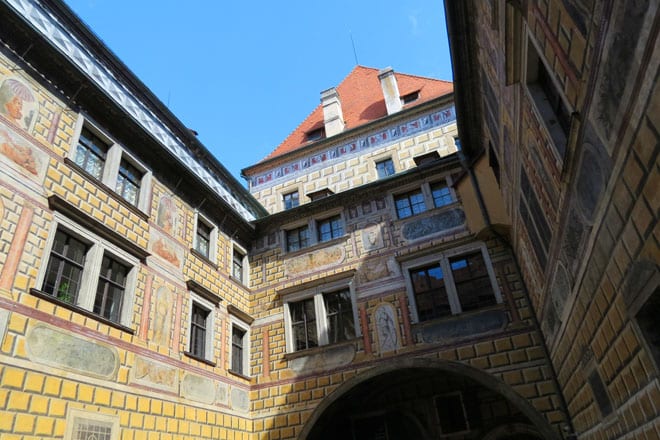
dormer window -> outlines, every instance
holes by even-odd
[[[419,90],[411,93],[406,94],[401,97],[401,101],[403,105],[416,101],[419,97]]]
[[[325,138],[325,128],[323,127],[319,127],[321,128],[314,129],[310,131],[306,132],[306,141],[311,142],[319,140]]]

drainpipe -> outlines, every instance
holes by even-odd
[[[522,279],[520,266],[516,255],[510,243],[501,236],[492,226],[482,193],[472,165],[468,163],[468,160],[462,150],[458,150],[458,154],[461,165],[468,174],[475,191],[482,216],[487,228],[491,230],[499,241],[501,241],[509,250],[511,254],[518,273]],[[566,440],[573,440],[577,439],[574,426],[568,410],[568,406],[558,381],[556,371],[550,358],[550,354],[541,330],[540,324],[536,313],[531,313],[532,320],[540,337],[545,358],[552,371],[552,379],[557,391],[560,400],[560,404],[567,418],[564,429],[567,433]],[[532,307],[531,298],[524,282],[522,282],[523,291],[528,304]]]

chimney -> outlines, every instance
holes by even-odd
[[[321,92],[321,101],[323,109],[325,130],[326,138],[342,132],[345,126],[344,124],[343,115],[339,98],[336,88],[334,87]]]
[[[380,70],[378,75],[380,82],[386,106],[388,115],[398,112],[402,109],[402,105],[395,75],[393,69],[390,67]]]

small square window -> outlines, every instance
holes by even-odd
[[[293,229],[286,231],[287,247],[287,251],[292,252],[309,246],[309,228],[307,225],[303,225],[303,226]]]
[[[321,128],[314,129],[310,131],[306,132],[306,141],[311,142],[319,140],[325,138],[325,127],[319,127]]]
[[[396,174],[395,173],[394,165],[392,159],[386,159],[382,161],[376,162],[376,168],[379,180],[380,179]]]
[[[299,206],[299,195],[298,191],[294,191],[283,195],[283,199],[284,209],[286,210],[294,208],[298,206]]]
[[[192,303],[190,330],[190,346],[189,350],[192,355],[202,359],[207,359],[208,351],[207,349],[209,336],[211,329],[209,324],[210,320],[211,310],[194,301]]]
[[[436,183],[431,186],[431,190],[435,208],[448,205],[453,203],[453,199],[451,191],[447,185],[443,183]]]
[[[331,240],[340,237],[344,235],[343,224],[340,214],[317,222],[318,238],[319,242],[323,242]]]
[[[117,178],[116,191],[120,196],[133,205],[137,205],[140,191],[140,185],[143,174],[134,166],[124,159],[121,160]]]
[[[419,97],[419,91],[414,91],[416,92],[409,93],[401,97],[401,101],[403,105],[416,101]]]
[[[395,204],[398,217],[400,219],[406,218],[426,211],[426,207],[423,192],[419,189],[395,196]]]
[[[83,127],[76,149],[75,156],[75,162],[78,166],[98,180],[102,180],[104,166],[107,152],[110,146],[87,128]]]

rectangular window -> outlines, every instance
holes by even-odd
[[[198,219],[197,227],[195,249],[206,258],[210,258],[210,251],[211,237],[212,227],[208,225],[204,222]]]
[[[207,323],[209,320],[210,310],[194,301],[192,303],[190,334],[190,353],[199,358],[206,359],[207,353]]]
[[[453,199],[451,191],[447,185],[443,182],[431,185],[431,190],[435,208],[444,206],[453,203]]]
[[[150,210],[148,193],[151,189],[151,173],[141,164],[139,160],[128,152],[125,148],[113,141],[100,130],[90,124],[81,117],[77,123],[80,131],[74,148],[72,145],[72,156],[66,159],[70,165],[74,165],[104,185],[103,190],[110,189],[109,194],[116,197],[119,202],[127,201],[127,206],[136,208],[146,215]]]
[[[293,338],[293,344],[296,351],[310,348],[318,346],[318,339],[316,323],[316,314],[314,297],[301,301],[290,303],[289,308]]]
[[[245,343],[244,339],[247,332],[235,326],[232,326],[232,340],[231,363],[231,367],[232,371],[240,374],[244,374],[244,349]]]
[[[119,321],[120,314],[126,283],[126,279],[129,271],[128,267],[112,258],[108,255],[104,255],[102,261],[101,268],[93,312],[105,318],[115,322]]]
[[[78,225],[56,212],[52,235],[48,238],[45,251],[48,258],[38,276],[37,283],[41,290],[36,291],[51,296],[57,300],[86,310],[107,321],[127,327],[132,321],[134,291],[137,281],[137,267],[140,261],[135,256],[128,254],[115,243],[111,243]]]
[[[142,179],[142,173],[134,166],[124,159],[121,160],[117,178],[117,182],[115,191],[122,197],[133,205],[137,205],[139,196],[141,179]]]
[[[81,132],[75,154],[74,160],[77,165],[95,178],[101,181],[103,174],[103,170],[109,145],[88,129],[84,127]]]
[[[355,324],[357,320],[357,312],[353,293],[345,281],[326,284],[314,289],[308,293],[297,293],[297,297],[303,296],[303,298],[285,302],[285,313],[287,344],[288,351],[297,351],[351,340],[357,337],[359,330]]]
[[[300,227],[286,231],[287,251],[292,252],[309,246],[309,227],[306,225]]]
[[[406,193],[397,195],[394,197],[397,214],[399,219],[406,218],[426,211],[426,207],[423,194],[420,188]]]
[[[352,339],[356,337],[350,289],[345,289],[338,292],[328,293],[323,295],[325,307],[328,337],[328,343],[335,343]]]
[[[298,191],[294,191],[283,195],[283,199],[284,209],[287,210],[299,206],[299,195]]]
[[[536,107],[550,135],[553,145],[562,160],[566,150],[567,140],[570,128],[570,112],[564,103],[562,96],[546,67],[531,41],[528,44],[527,84],[528,89]]]
[[[502,298],[497,285],[493,270],[485,255],[486,251],[485,246],[481,245],[477,246],[471,245],[459,250],[450,251],[443,255],[423,257],[403,264],[407,277],[414,321],[421,322],[491,306],[502,302]]]
[[[245,284],[244,275],[244,263],[245,255],[235,248],[233,251],[232,266],[232,276],[236,279],[240,281]]]
[[[451,310],[448,297],[445,288],[445,281],[443,275],[442,268],[438,265],[433,265],[409,271],[410,275],[417,308],[418,317],[420,321],[424,321],[437,318],[451,314]]]
[[[328,241],[340,237],[344,235],[343,225],[340,214],[317,222],[318,239],[320,243],[321,242]]]
[[[85,263],[85,257],[90,247],[64,230],[58,229],[53,242],[50,255],[46,277],[42,289],[43,291],[52,295],[62,301],[72,304],[76,303],[81,284],[82,276]]]
[[[382,161],[376,162],[376,167],[378,178],[381,179],[395,174],[395,171],[392,159],[387,159]]]

